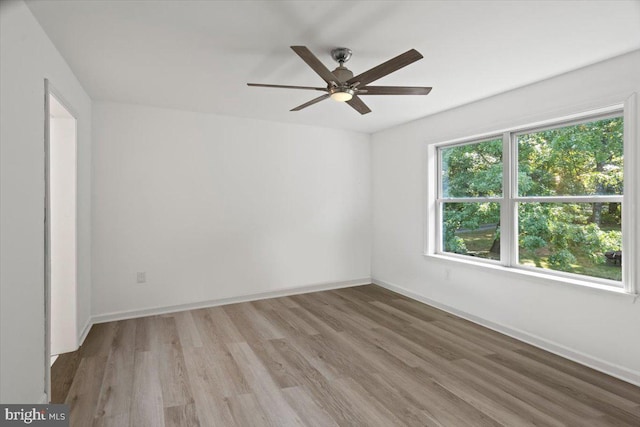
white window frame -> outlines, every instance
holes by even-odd
[[[453,262],[484,268],[490,268],[553,281],[559,283],[584,286],[616,292],[637,295],[638,289],[635,264],[637,245],[637,228],[634,218],[640,191],[639,177],[636,170],[640,165],[637,146],[638,141],[636,95],[633,94],[622,103],[598,109],[593,109],[577,114],[454,140],[440,142],[427,146],[427,171],[426,191],[427,197],[425,239],[425,255]],[[572,196],[518,196],[517,177],[517,135],[542,131],[621,116],[624,121],[624,195]],[[598,202],[616,202],[622,204],[622,238],[623,242],[622,281],[618,281],[518,264],[518,204],[527,202],[589,203]],[[461,198],[443,197],[441,181],[441,149],[450,147],[478,143],[502,138],[503,185],[502,197],[479,197]],[[442,207],[444,203],[463,202],[479,203],[492,202],[500,204],[501,253],[499,261],[452,253],[443,251]]]
[[[436,245],[435,250],[437,254],[450,256],[455,258],[466,259],[470,259],[468,255],[457,254],[449,252],[445,252],[442,246],[443,242],[443,235],[442,210],[444,203],[497,203],[500,205],[501,217],[501,222],[504,210],[503,207],[507,200],[505,188],[505,160],[504,140],[502,134],[495,134],[491,135],[485,135],[483,138],[466,140],[459,142],[447,144],[438,144],[436,148],[437,175],[436,180],[436,208],[435,212],[436,216]],[[503,139],[503,151],[502,155],[503,173],[502,197],[445,197],[442,193],[442,162],[441,149],[481,143],[499,139]],[[476,258],[482,262],[498,265],[506,265],[502,262],[504,249],[501,243],[501,261],[489,259]]]

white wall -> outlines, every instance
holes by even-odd
[[[37,402],[42,399],[45,387],[44,292],[44,100],[44,79],[48,78],[78,114],[78,251],[78,330],[89,320],[90,306],[90,211],[91,101],[67,65],[23,2],[1,1],[0,7],[0,255],[0,403]]]
[[[93,256],[93,315],[105,320],[105,315],[208,301],[317,284],[369,279],[370,275],[370,141],[369,135],[329,129],[112,103],[96,103],[93,110]],[[147,284],[136,284],[136,272],[146,272]]]
[[[605,106],[625,99],[633,92],[640,92],[640,50],[630,54],[417,121],[373,135],[372,158],[373,194],[373,235],[372,276],[376,282],[400,287],[413,294],[471,316],[488,324],[499,327],[620,376],[640,382],[640,303],[634,303],[632,298],[588,289],[546,283],[508,273],[493,272],[423,256],[427,144],[473,135],[578,112],[591,108]],[[634,221],[638,224],[640,213],[636,208]]]
[[[50,254],[51,259],[50,280],[50,308],[51,354],[55,355],[76,350],[78,337],[77,328],[76,271],[77,267],[76,258],[76,151],[76,120],[72,117],[50,117],[50,147],[49,151],[50,165],[49,173],[50,181]],[[57,103],[56,99],[50,96],[50,104]],[[58,108],[64,109],[58,102]]]

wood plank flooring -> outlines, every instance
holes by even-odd
[[[326,426],[640,426],[640,392],[639,388],[374,285],[362,286],[95,325],[78,353],[61,356],[53,366],[53,399],[71,405],[71,426],[286,426],[293,425]]]

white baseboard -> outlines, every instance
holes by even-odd
[[[93,324],[93,320],[91,316],[87,319],[87,320],[78,338],[77,345],[78,349],[83,344]]]
[[[337,282],[322,283],[304,286],[280,289],[271,291],[226,298],[199,302],[166,306],[136,310],[132,310],[108,313],[92,316],[88,325],[83,332],[85,337],[91,325],[113,321],[122,320],[176,312],[239,303],[306,293],[370,284],[372,279],[368,277],[359,279]]]
[[[399,286],[373,277],[372,282],[377,285],[452,314],[516,339],[591,368],[635,385],[640,386],[640,372],[617,366],[603,360],[570,348],[563,345],[529,333],[524,331],[486,320],[479,317],[435,301]]]

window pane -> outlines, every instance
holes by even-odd
[[[555,129],[521,135],[517,136],[518,146],[518,195],[523,196],[586,195],[623,195],[623,119],[619,117],[610,119],[596,121]]]
[[[500,208],[500,203],[443,203],[443,251],[448,252],[497,260],[500,260],[500,234],[499,230]]]
[[[621,281],[621,262],[622,244],[621,221],[621,203],[521,203],[518,208],[519,222],[519,264],[580,274],[595,277]]]
[[[443,197],[481,197],[502,196],[502,139],[496,139],[488,141],[444,148],[440,151],[442,168],[441,173],[442,193]]]

